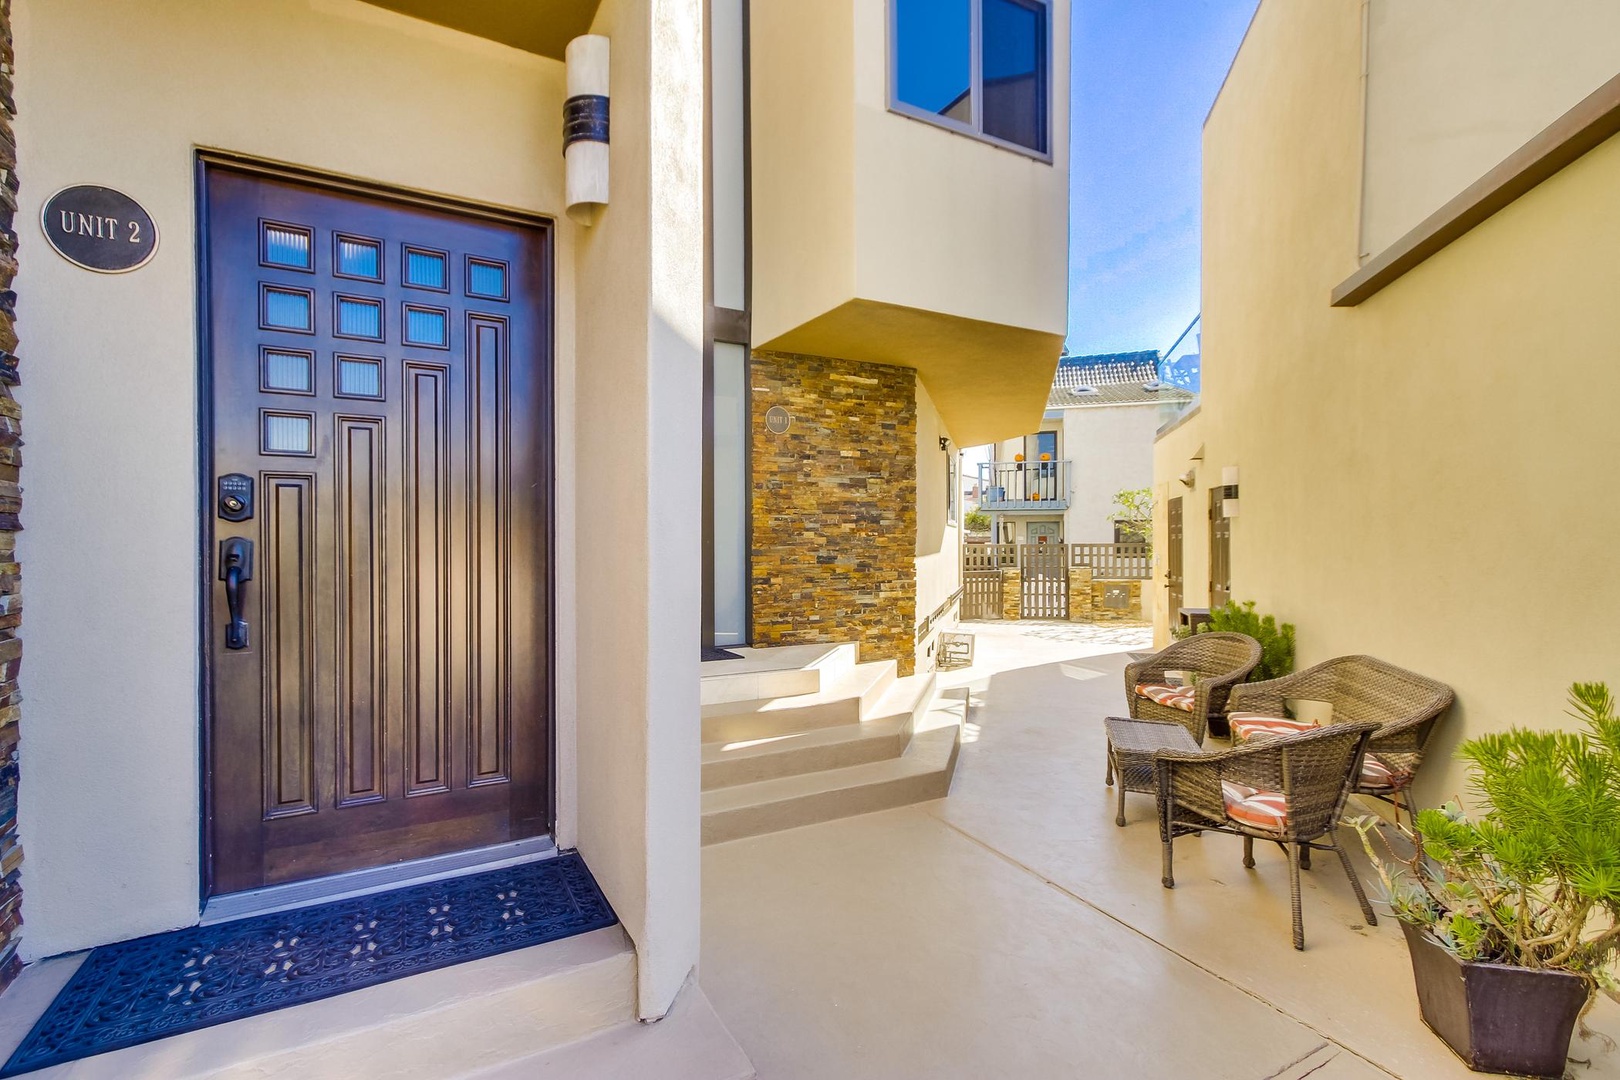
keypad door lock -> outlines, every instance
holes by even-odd
[[[219,476],[218,483],[217,512],[220,517],[229,522],[241,522],[253,518],[254,484],[253,478],[244,474],[235,473]]]

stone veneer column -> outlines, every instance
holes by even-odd
[[[1002,573],[1002,586],[1003,618],[1007,620],[1017,620],[1021,618],[1021,571],[1016,568],[1003,568]]]
[[[1091,568],[1071,566],[1068,571],[1068,600],[1069,620],[1076,622],[1090,622],[1094,618],[1092,585],[1094,572]]]
[[[16,561],[16,535],[20,526],[20,409],[10,389],[18,382],[15,295],[11,290],[17,269],[15,220],[18,186],[14,118],[13,79],[14,61],[10,0],[0,0],[0,990],[10,983],[21,966],[17,953],[22,918],[19,874],[22,852],[17,831],[17,808],[19,713],[18,676],[22,644],[18,636],[21,614],[19,567]]]
[[[754,353],[751,371],[753,645],[859,642],[861,661],[894,659],[903,676],[915,667],[917,490],[915,373],[910,369],[815,356],[764,351]],[[767,428],[766,412],[779,405],[790,416],[788,430],[777,435]]]

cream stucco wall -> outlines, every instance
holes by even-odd
[[[888,110],[889,0],[838,0],[827,7],[853,6],[855,207],[853,220],[856,294],[864,299],[1062,335],[1067,330],[1069,155],[1069,1],[1052,0],[1051,162],[1043,162]]]
[[[816,3],[762,3],[750,8],[753,272],[753,346],[914,368],[965,445],[1007,436],[1039,419],[1067,323],[1067,273],[1069,0],[1053,0],[1052,151],[1049,163],[887,110],[889,0],[827,0]]]
[[[917,421],[917,478],[916,619],[918,627],[961,587],[961,498],[959,493],[957,522],[949,522],[947,510],[949,460],[959,454],[960,448],[952,441],[947,452],[940,449],[940,439],[951,437],[924,386],[918,381],[916,391]],[[927,671],[932,665],[931,651],[939,624],[917,643],[917,671]],[[949,611],[942,625],[948,626],[956,620],[956,608]]]
[[[612,95],[614,116],[613,204],[596,227],[578,236],[579,372],[578,454],[580,491],[621,491],[627,461],[646,478],[638,498],[603,498],[579,522],[579,846],[638,948],[641,1015],[661,1017],[697,963],[699,927],[699,702],[700,524],[691,509],[700,505],[703,284],[702,6],[699,0],[604,0],[592,29],[613,39]]]
[[[556,648],[557,842],[581,848],[638,947],[643,1014],[660,1015],[696,963],[698,820],[695,525],[702,292],[700,7],[696,0],[606,0],[595,25],[614,39],[614,202],[595,231],[576,230],[562,213],[560,126],[563,65],[349,0],[268,0],[227,6],[180,0],[15,0],[21,191],[19,311],[28,370],[20,395],[27,417],[26,648],[21,793],[27,957],[37,957],[195,922],[199,906],[199,797],[195,148],[216,148],[556,217]],[[47,249],[36,224],[41,200],[64,185],[88,182],[117,186],[143,203],[163,231],[157,257],[140,272],[107,278],[75,269]],[[597,461],[646,463],[645,500],[610,500],[578,526],[574,483],[604,486]]]
[[[1242,511],[1231,527],[1234,594],[1298,625],[1301,664],[1366,651],[1448,682],[1460,701],[1438,737],[1416,795],[1429,804],[1463,790],[1463,774],[1451,756],[1460,738],[1513,725],[1562,726],[1565,688],[1574,679],[1620,680],[1610,629],[1620,597],[1620,577],[1607,570],[1620,507],[1591,495],[1620,446],[1612,415],[1620,384],[1611,312],[1620,277],[1620,141],[1610,140],[1356,308],[1330,308],[1329,289],[1356,269],[1360,123],[1360,6],[1357,0],[1265,0],[1204,131],[1203,399],[1200,413],[1158,442],[1155,475],[1161,494],[1182,490],[1176,480],[1202,445],[1198,490],[1187,495],[1187,603],[1199,603],[1207,585],[1207,486],[1227,464],[1241,467]]]
[[[1160,405],[1144,405],[1063,409],[1060,456],[1073,462],[1072,500],[1065,516],[1065,540],[1072,543],[1110,543],[1114,541],[1114,521],[1119,513],[1114,496],[1121,490],[1151,487],[1153,477],[1153,446],[1161,412]]]
[[[1620,3],[1601,0],[1368,0],[1365,253],[1376,255],[1620,71]]]

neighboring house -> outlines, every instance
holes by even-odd
[[[1,133],[0,346],[0,737],[11,759],[0,781],[2,983],[27,961],[225,917],[578,848],[629,937],[609,959],[556,977],[607,980],[559,997],[613,1016],[661,1017],[693,976],[699,938],[700,646],[847,643],[903,672],[922,666],[960,591],[958,449],[1031,429],[1040,415],[1066,326],[1068,0],[973,0],[961,18],[879,0],[745,5],[745,0],[571,0],[475,5],[448,0],[257,0],[249,4],[16,0],[1,7],[3,103],[15,97],[15,141]],[[446,1024],[495,990],[479,986],[431,1003]],[[1018,92],[918,82],[919,64]],[[993,71],[971,57],[987,29],[995,36]],[[939,113],[963,89],[982,91],[977,108]]]
[[[1061,357],[1039,429],[996,445],[994,460],[980,468],[984,493],[980,508],[994,517],[992,536],[1004,543],[1110,543],[1131,541],[1140,537],[1121,516],[1115,497],[1120,490],[1146,488],[1153,482],[1153,436],[1165,419],[1194,398],[1190,391],[1161,382],[1156,351]]]
[[[1620,4],[1589,0],[1551,7],[1498,3],[1462,22],[1443,0],[1368,5],[1357,0],[1263,0],[1204,128],[1201,405],[1159,434],[1155,454],[1159,609],[1204,605],[1228,596],[1298,625],[1299,664],[1366,652],[1451,684],[1458,702],[1430,749],[1414,795],[1429,807],[1468,789],[1454,750],[1462,739],[1508,728],[1573,726],[1563,707],[1572,680],[1620,682],[1612,631],[1620,590],[1610,551],[1620,526],[1620,504],[1605,494],[1620,390],[1612,314],[1620,280],[1620,137]]]

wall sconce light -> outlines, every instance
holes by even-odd
[[[1224,517],[1233,518],[1239,516],[1240,505],[1239,496],[1239,469],[1235,466],[1225,466],[1222,470],[1223,499],[1222,503]]]
[[[1177,478],[1183,486],[1190,489],[1194,487],[1196,480],[1196,473],[1195,469],[1190,468]]]
[[[938,440],[940,450],[943,452],[948,452],[950,441],[948,437],[941,436]]]
[[[568,217],[582,225],[594,225],[609,198],[609,39],[601,35],[583,35],[572,40],[565,49],[567,97],[564,107],[565,200]]]

